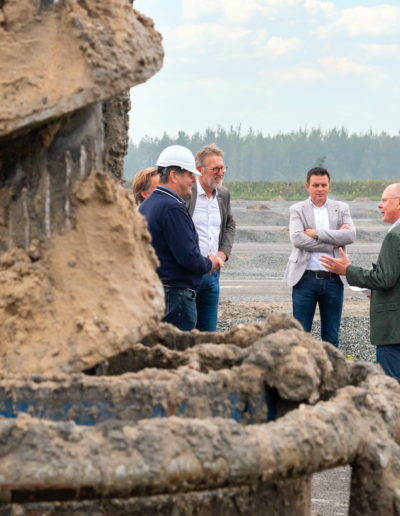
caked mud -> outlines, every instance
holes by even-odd
[[[91,367],[131,346],[155,328],[163,315],[164,307],[162,286],[155,272],[157,261],[144,220],[138,212],[132,197],[108,175],[103,173],[93,173],[85,182],[76,182],[74,195],[75,213],[71,228],[56,236],[45,246],[34,240],[27,251],[14,247],[0,257],[0,315],[1,369],[17,373],[33,374],[51,371],[74,372]]]

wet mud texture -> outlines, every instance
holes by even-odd
[[[201,344],[182,352],[170,350],[160,345],[150,348],[135,344],[133,351],[137,356],[137,366],[141,362],[140,371],[119,376],[47,375],[31,377],[3,374],[0,383],[0,411],[4,414],[16,414],[22,410],[34,416],[55,420],[73,420],[80,424],[94,424],[109,419],[138,421],[144,418],[176,416],[197,418],[216,417],[230,417],[244,424],[262,423],[280,416],[304,401],[314,403],[321,399],[327,399],[350,382],[357,383],[359,375],[353,371],[339,352],[328,344],[313,340],[310,336],[296,329],[276,331],[243,349],[231,344]],[[277,314],[270,318],[277,323]],[[285,325],[290,321],[284,315]],[[293,325],[299,324],[293,318]]]
[[[129,135],[128,137],[129,125],[129,112],[131,108],[130,95],[130,91],[128,90],[108,100],[103,103],[103,113],[105,140],[105,164],[106,170],[112,174],[119,182],[124,183],[123,173],[124,171],[124,158],[128,151]]]
[[[71,210],[70,228],[52,235],[51,242],[33,241],[27,250],[14,247],[0,257],[0,337],[1,347],[0,366],[2,370],[16,373],[37,374],[52,371],[69,373],[84,370],[128,348],[140,340],[157,326],[164,311],[162,286],[155,272],[157,261],[143,217],[138,213],[133,198],[107,174],[95,171],[85,180],[79,180],[79,167],[70,190]]]
[[[172,417],[167,420],[144,420],[136,424],[117,422],[98,425],[95,429],[66,423],[56,423],[20,416],[15,420],[0,420],[0,427],[2,460],[0,464],[2,483],[0,495],[3,502],[45,501],[52,494],[54,501],[62,497],[121,498],[190,492],[257,485],[260,481],[273,483],[347,464],[353,466],[352,495],[349,515],[393,516],[398,514],[400,499],[399,428],[400,388],[396,381],[381,374],[374,374],[359,386],[346,386],[331,400],[312,406],[302,405],[274,423],[244,427],[228,419],[181,419]]]
[[[139,498],[76,502],[50,502],[19,504],[0,506],[0,516],[57,516],[310,516],[309,503],[306,494],[309,488],[309,480],[305,483],[301,480],[295,479],[270,484],[260,483],[250,486],[221,489],[210,491],[171,495],[162,495]],[[288,491],[292,495],[287,497]]]
[[[2,50],[0,61],[0,136],[54,119],[93,103],[105,100],[147,80],[160,70],[164,56],[160,35],[154,28],[153,22],[133,9],[129,0],[90,0],[84,0],[55,2],[47,0],[3,0],[0,4],[0,46]]]

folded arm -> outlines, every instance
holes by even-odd
[[[348,229],[338,230],[330,230],[318,229],[318,241],[322,243],[329,244],[336,246],[342,247],[354,243],[356,236],[356,229],[351,217],[350,210],[348,206],[343,215],[343,225],[348,225]]]
[[[292,243],[294,247],[304,250],[312,252],[317,252],[332,253],[334,246],[330,244],[321,242],[312,238],[304,234],[305,229],[299,213],[295,210],[290,210],[290,238]]]

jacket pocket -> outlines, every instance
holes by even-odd
[[[376,305],[376,312],[377,312],[396,311],[398,308],[398,303],[381,303]]]
[[[298,261],[298,255],[297,251],[292,251],[291,255],[289,256],[289,260],[295,263]]]

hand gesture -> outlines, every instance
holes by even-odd
[[[339,275],[345,275],[347,267],[350,265],[350,261],[344,252],[340,247],[339,250],[341,258],[334,258],[324,255],[322,255],[319,259],[323,266],[330,272],[335,273]]]

